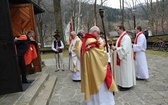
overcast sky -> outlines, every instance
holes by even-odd
[[[108,0],[103,4],[113,8],[120,8],[120,4],[119,1],[121,0]],[[133,7],[129,5],[133,5],[132,1],[134,1],[135,6],[136,5],[140,3],[146,3],[144,2],[148,0],[125,0],[125,5],[124,3],[125,7]],[[98,4],[100,4],[101,0],[98,0]],[[157,0],[153,0],[153,2],[155,1]]]

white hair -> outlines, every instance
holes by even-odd
[[[77,35],[75,31],[71,31],[71,34],[76,35]]]
[[[80,30],[81,33],[85,33],[85,31],[84,30]]]
[[[100,31],[99,27],[95,26],[94,26],[90,28],[89,32],[91,33],[95,31]]]

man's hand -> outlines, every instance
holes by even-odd
[[[112,47],[111,47],[113,51],[116,50],[116,47],[112,45]]]
[[[73,48],[73,52],[75,49],[76,48]]]
[[[58,49],[55,49],[54,52],[58,53],[59,52]]]
[[[31,40],[29,41],[35,41],[33,37],[28,38]]]
[[[58,47],[57,50],[60,50],[62,48]]]
[[[14,41],[15,43],[18,39],[19,38],[15,37]]]

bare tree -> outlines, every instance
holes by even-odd
[[[72,22],[73,30],[77,30],[76,29],[75,25],[76,26],[75,20],[76,22],[75,17],[76,19],[76,8],[77,0],[71,0],[71,6],[72,18]]]
[[[41,44],[41,47],[44,47],[44,43],[42,37],[43,33],[42,30],[43,22],[42,18],[42,14],[38,14],[37,16],[36,14],[36,18],[37,30],[38,40]],[[41,1],[43,0],[36,0],[37,5],[41,6],[39,5],[41,5]]]
[[[136,12],[135,8],[136,2],[137,1],[132,0],[131,2],[127,2],[129,1],[127,0],[125,2],[125,6],[126,4],[128,8],[129,7],[125,13],[124,17],[125,17],[126,22],[128,25],[129,30],[130,29],[134,29],[135,28],[133,23],[135,16],[136,18],[136,13],[133,13],[133,11]],[[136,24],[136,23],[135,22],[135,24]]]
[[[57,29],[60,33],[60,37],[63,42],[64,42],[64,37],[63,30],[62,19],[61,6],[61,0],[53,0],[54,6],[55,19],[56,27],[56,31]]]
[[[124,26],[124,0],[120,0],[120,8],[122,21],[121,24],[122,25]]]
[[[97,26],[97,20],[98,22],[97,17],[97,0],[95,0],[94,7],[94,20]]]
[[[78,31],[82,28],[80,27],[81,25],[81,0],[77,1],[79,2],[79,6],[78,19],[78,27],[77,25],[78,29],[77,31]]]
[[[166,4],[165,0],[161,0],[161,5],[160,6],[161,10],[160,8],[161,12],[160,10],[161,14],[161,26],[163,34],[167,34],[165,32],[165,25],[166,27],[165,23],[167,22],[166,19],[167,19],[166,12],[167,8],[166,10],[167,6],[166,8]]]
[[[98,13],[97,6],[97,0],[95,0],[94,3],[94,21],[96,24],[97,26],[98,20],[98,16],[97,11]],[[101,0],[100,5],[101,9],[103,5],[107,0]]]
[[[154,22],[153,9],[153,1],[151,0],[149,1],[147,0],[147,7],[148,11],[149,15],[148,13],[149,17],[149,23],[151,27],[152,33],[154,33]]]
[[[105,2],[109,0],[101,0],[100,4],[101,8],[105,3]]]
[[[55,25],[55,21],[53,21],[54,19],[54,13],[53,2],[49,1],[51,2],[47,2],[44,0],[39,0],[41,1],[40,4],[43,9],[44,7],[45,13],[43,13],[42,21],[41,25],[38,25],[41,27],[41,31],[40,38],[41,47],[44,47],[46,45],[50,45],[52,40],[53,34],[53,29],[55,32],[55,26],[52,25]]]

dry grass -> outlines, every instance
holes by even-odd
[[[164,57],[168,57],[168,52],[158,51],[147,50],[146,52],[147,54],[159,56]]]
[[[146,52],[147,54],[159,56],[164,57],[168,57],[168,52],[158,51],[147,50]],[[56,53],[48,53],[44,54],[41,54],[41,58],[44,59],[49,59],[54,58],[54,54]],[[64,57],[68,57],[68,51],[67,50],[63,52],[63,55]]]
[[[56,53],[47,53],[45,54],[41,54],[41,59],[49,59],[54,58],[54,54]],[[63,52],[63,56],[66,57],[68,57],[68,51],[67,50]]]

